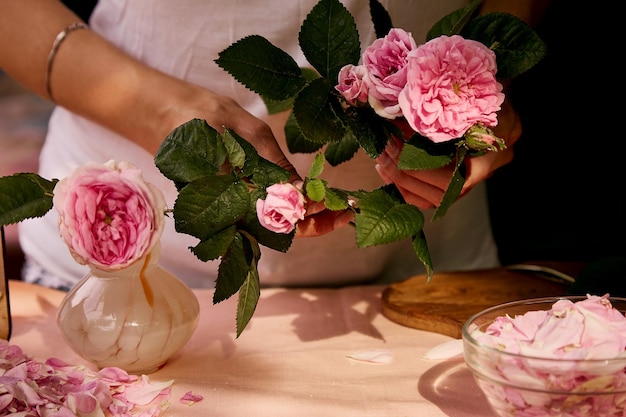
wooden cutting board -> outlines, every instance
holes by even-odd
[[[435,273],[430,282],[426,283],[426,275],[419,275],[391,285],[382,292],[382,313],[389,319],[399,324],[414,328],[443,334],[456,338],[461,338],[461,330],[463,323],[474,314],[488,307],[507,302],[530,298],[566,295],[567,284],[550,281],[527,272],[520,272],[500,268],[467,272]]]

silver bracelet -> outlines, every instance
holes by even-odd
[[[76,30],[83,29],[88,29],[88,27],[85,23],[79,22],[75,22],[65,27],[62,31],[58,33],[55,39],[51,49],[48,55],[45,76],[45,86],[46,92],[50,100],[54,102],[51,90],[50,81],[51,73],[54,59],[59,48],[61,44],[70,33]]]

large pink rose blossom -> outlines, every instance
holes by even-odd
[[[392,28],[385,37],[375,40],[364,52],[362,58],[363,64],[367,70],[367,74],[364,79],[368,87],[369,99],[369,104],[379,116],[390,119],[400,117],[402,113],[398,103],[398,97],[407,82],[407,57],[411,51],[418,48],[411,34],[399,28]]]
[[[298,221],[304,219],[305,210],[304,203],[304,197],[301,191],[293,185],[289,183],[278,183],[267,188],[267,196],[265,200],[258,199],[256,203],[257,216],[261,225],[273,232],[287,234],[293,231]]]
[[[121,269],[129,266],[152,250],[159,241],[164,227],[164,219],[165,201],[162,192],[152,185],[144,181],[141,170],[126,162],[117,163],[112,160],[104,164],[89,163],[76,169],[72,174],[62,180],[55,186],[53,203],[59,214],[58,224],[61,236],[69,248],[72,255],[77,262],[107,271]]]
[[[398,98],[402,113],[413,129],[434,142],[443,142],[462,137],[469,128],[478,123],[491,127],[497,124],[497,112],[504,100],[503,87],[496,79],[497,66],[494,52],[479,42],[455,35],[438,37],[420,46],[409,54],[407,66],[407,85]]]

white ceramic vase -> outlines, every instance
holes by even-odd
[[[68,292],[58,310],[57,322],[65,340],[75,352],[100,368],[109,367],[119,367],[133,374],[146,374],[154,372],[164,365],[170,357],[186,344],[196,329],[199,317],[199,304],[195,295],[186,284],[157,264],[160,247],[158,243],[151,253],[129,267],[118,271],[106,272],[92,267],[88,274]]]

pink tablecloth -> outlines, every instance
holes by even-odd
[[[494,416],[462,361],[438,361],[421,358],[428,349],[450,339],[446,336],[412,329],[391,322],[380,314],[380,296],[383,286],[355,286],[341,289],[264,289],[256,313],[248,327],[239,338],[234,337],[236,297],[214,307],[210,290],[196,291],[201,307],[201,316],[198,328],[189,343],[169,360],[165,367],[149,376],[151,380],[174,380],[170,407],[164,416],[270,416],[274,417],[339,416],[377,417],[394,416],[441,417]],[[65,294],[12,280],[10,287],[10,299],[13,321],[11,343],[19,345],[29,355],[39,360],[54,356],[73,364],[85,363],[64,344],[55,322],[56,309]],[[384,348],[394,354],[391,364],[369,364],[348,359],[348,354]],[[188,390],[205,398],[191,406],[180,404],[178,400]]]

